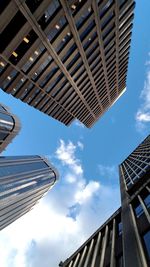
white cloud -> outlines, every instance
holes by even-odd
[[[48,266],[58,267],[58,263],[62,260],[64,260],[80,246],[89,236],[94,231],[105,221],[108,216],[119,207],[119,189],[106,186],[98,181],[92,179],[90,180],[84,177],[83,167],[80,160],[75,155],[77,149],[79,148],[78,143],[74,144],[70,141],[66,144],[62,139],[56,151],[55,155],[58,161],[60,168],[60,180],[46,196],[37,204],[33,210],[3,230],[1,231],[0,246],[0,256],[1,266],[6,267],[50,267]]]
[[[136,114],[136,124],[137,128],[139,131],[143,131],[147,125],[150,121],[150,71],[149,66],[147,72],[146,77],[146,79],[144,83],[144,87],[141,93],[140,98],[142,99],[142,103],[140,108],[138,110]],[[150,63],[149,59],[146,63],[146,65],[150,66],[149,65],[149,61]]]
[[[136,117],[137,121],[142,122],[150,122],[150,113],[142,113],[142,111],[138,111]]]
[[[77,143],[78,146],[82,151],[84,148],[83,142],[82,144],[79,140]]]
[[[75,120],[74,123],[74,125],[78,127],[83,128],[85,127],[84,124],[77,120]]]
[[[94,181],[90,181],[84,188],[83,190],[79,191],[78,190],[75,196],[76,201],[80,204],[82,204],[83,203],[89,199],[93,196],[93,192],[94,193],[100,188],[100,184],[98,182]]]
[[[56,155],[59,160],[61,160],[61,162],[65,165],[67,165],[72,168],[75,173],[75,174],[79,175],[77,174],[82,174],[83,172],[83,170],[79,160],[75,158],[74,154],[76,149],[76,146],[71,142],[69,142],[66,146],[63,140],[60,140],[60,145],[58,149],[56,151]]]

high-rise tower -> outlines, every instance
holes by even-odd
[[[58,266],[69,267],[150,267],[150,135],[119,165],[120,177],[121,199],[121,208],[116,211],[83,245],[70,257],[65,262],[61,262]]]
[[[11,113],[10,113],[9,109],[5,106],[1,104],[0,105],[0,152],[2,152],[6,147],[18,133],[20,129],[20,124],[19,120],[16,116]]]
[[[16,0],[12,1],[2,1],[1,6],[1,22],[0,26],[1,36],[0,80],[0,87],[6,92],[52,117],[68,125],[76,118],[88,127],[91,127],[103,114],[122,94],[125,90],[132,28],[133,12],[135,4],[133,0],[36,0]]]
[[[39,156],[13,156],[11,157],[0,157],[0,230],[1,230],[14,221],[32,209],[32,208],[43,195],[54,185],[58,178],[58,174],[55,168],[50,164],[48,160]]]

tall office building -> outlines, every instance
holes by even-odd
[[[32,208],[43,195],[54,185],[58,178],[58,174],[56,170],[46,159],[39,156],[15,156],[11,157],[0,157],[0,230],[1,230],[14,221],[32,209]]]
[[[150,266],[150,134],[129,156],[120,166],[120,180],[121,192],[122,214],[122,220],[124,237],[123,238],[123,251],[125,266],[135,266],[140,267]],[[146,246],[148,251],[146,251],[145,246]]]
[[[121,202],[122,206],[79,248],[76,252],[63,263],[62,261],[58,266],[67,267],[150,267],[150,134],[127,158],[119,167],[120,173]]]
[[[116,100],[122,95],[125,90],[131,37],[132,21],[134,16],[133,12],[135,4],[133,0],[35,0],[19,0],[7,1],[1,2],[1,22],[0,27],[1,33],[0,86],[4,91],[25,102],[39,110],[67,125],[68,125],[76,118],[82,122],[86,127],[91,127]]]
[[[20,123],[17,117],[11,113],[10,113],[9,109],[5,106],[1,104],[0,105],[0,152],[2,152],[6,147],[18,133],[20,129]]]

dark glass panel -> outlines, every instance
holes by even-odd
[[[91,21],[87,28],[84,30],[80,36],[81,41],[83,41],[83,40],[93,28],[95,25],[94,19],[93,21]]]
[[[139,218],[143,213],[143,209],[140,203],[135,209],[136,217]]]
[[[150,208],[150,195],[146,196],[148,197],[145,197],[144,201],[147,208]]]
[[[25,24],[26,20],[22,13],[19,11],[18,11],[15,16],[14,16],[10,22],[6,27],[1,34],[1,41],[2,39],[1,43],[0,50],[2,52],[8,45],[22,27]]]
[[[8,136],[8,133],[2,132],[0,128],[0,140],[4,141],[3,140]]]
[[[16,56],[17,54],[16,58],[13,54],[9,57],[10,62],[14,64],[15,66],[19,61],[25,54],[29,49],[35,41],[37,39],[37,35],[32,29],[25,37],[27,41],[22,40],[22,41],[19,45],[15,50]]]
[[[121,221],[118,225],[118,235],[121,235],[122,233],[122,223]]]
[[[144,241],[147,251],[147,253],[150,261],[150,231],[148,231],[143,237]]]
[[[2,88],[5,89],[10,85],[8,84],[12,84],[11,83],[19,73],[14,69],[13,70],[9,75],[8,77],[7,75],[7,77],[2,84]]]
[[[0,15],[2,13],[7,6],[9,4],[10,0],[1,0],[0,3]]]
[[[34,14],[34,12],[38,7],[41,3],[43,1],[41,0],[26,0],[26,2],[25,0],[26,4],[30,10],[32,14],[33,12]]]
[[[100,10],[100,18],[102,18],[106,13],[110,7],[110,6],[114,1],[113,0],[109,0]]]
[[[6,130],[6,131],[10,130],[8,131],[12,130],[13,126],[14,126],[14,122],[11,116],[7,114],[3,113],[0,113],[0,129],[2,130]]]

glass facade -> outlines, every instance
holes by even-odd
[[[0,162],[0,177],[8,176],[11,175],[15,174],[22,173],[30,171],[38,171],[40,169],[44,169],[46,166],[47,165],[43,162],[30,162],[21,164],[19,163],[18,162],[18,166],[16,162],[13,166],[13,164],[9,166],[4,166],[3,163],[1,167],[1,160]]]
[[[5,148],[11,141],[16,135],[19,132],[20,126],[19,122],[16,116],[11,114],[7,109],[7,108],[0,104],[0,152],[2,152]]]
[[[0,157],[0,230],[2,229],[30,210],[45,193],[54,185],[58,178],[57,170],[45,159],[38,156],[34,155],[32,156],[20,156]]]

